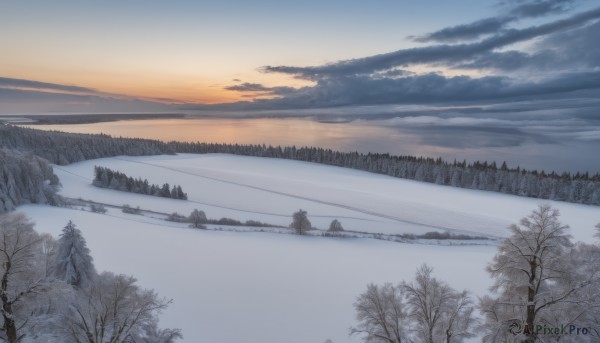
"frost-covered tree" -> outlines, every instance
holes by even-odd
[[[169,328],[163,329],[159,329],[156,321],[152,321],[154,322],[148,323],[141,328],[140,332],[133,335],[134,336],[133,342],[140,343],[173,343],[180,339],[184,339],[180,329],[173,329]]]
[[[475,323],[472,313],[474,308],[469,293],[465,291],[459,293],[444,282],[432,276],[433,268],[423,264],[416,272],[414,281],[402,283],[402,287],[406,295],[409,314],[415,325],[416,338],[421,342],[431,343],[438,342],[460,342],[464,339],[472,336],[472,328]]]
[[[202,211],[197,210],[199,209],[194,209],[188,218],[192,226],[196,228],[205,228],[203,224],[207,223],[207,219],[206,214]]]
[[[383,286],[369,285],[366,292],[360,295],[354,306],[357,312],[358,326],[351,328],[351,334],[364,334],[363,338],[365,342],[389,343],[410,342],[416,342],[435,343],[439,342],[454,343],[462,342],[467,338],[473,337],[473,329],[477,322],[473,315],[474,307],[470,293],[466,291],[458,292],[442,281],[432,277],[432,268],[424,265],[418,269],[414,280],[410,282],[402,282],[398,287],[388,283]]]
[[[600,238],[600,223],[599,223],[595,226],[597,230],[597,232],[595,234],[596,237],[599,238]]]
[[[307,216],[307,211],[300,209],[300,210],[294,213],[293,216],[293,221],[290,225],[290,228],[294,230],[298,234],[302,235],[306,233],[307,231],[311,229],[311,224]]]
[[[350,328],[350,335],[362,335],[363,341],[369,343],[395,343],[410,342],[409,338],[410,322],[406,303],[403,298],[403,289],[400,287],[396,287],[390,283],[386,283],[382,287],[374,284],[369,284],[366,291],[359,296],[354,304],[358,325]]]
[[[336,219],[334,219],[330,224],[328,231],[333,232],[337,232],[344,231],[342,224]]]
[[[38,293],[44,292],[45,284],[45,275],[43,266],[39,259],[42,253],[41,247],[42,239],[33,229],[33,225],[23,214],[0,215],[0,300],[1,304],[0,313],[1,317],[0,338],[10,343],[20,342],[26,331],[31,315],[27,302]]]
[[[547,205],[541,205],[521,221],[519,226],[514,224],[509,227],[511,235],[500,244],[492,264],[487,267],[488,271],[495,281],[492,290],[493,294],[481,299],[480,307],[486,318],[484,327],[487,341],[494,342],[505,340],[510,325],[522,325],[522,341],[533,342],[537,339],[535,326],[550,323],[564,304],[582,304],[580,295],[589,287],[594,284],[594,275],[579,275],[569,259],[574,250],[570,237],[567,233],[568,226],[559,221],[559,211]]]
[[[45,278],[49,278],[54,277],[55,273],[56,263],[56,256],[58,249],[58,245],[55,239],[48,233],[44,233],[40,235],[41,241],[41,247],[42,253],[41,260],[43,264]]]
[[[0,214],[14,210],[19,205],[25,203],[43,203],[58,206],[63,203],[62,198],[55,193],[58,183],[58,178],[53,172],[52,168],[47,161],[31,154],[13,150],[4,149],[0,143]]]
[[[548,327],[573,326],[577,328],[585,328],[589,330],[586,335],[574,335],[561,332],[545,333],[542,338],[546,341],[550,340],[564,342],[600,342],[600,246],[591,244],[577,243],[570,253],[562,255],[564,266],[569,272],[569,277],[555,280],[551,285],[557,294],[567,294],[576,288],[564,301],[560,301],[552,305],[550,309],[541,313],[537,317],[537,325]]]
[[[62,233],[58,241],[58,247],[56,257],[55,275],[57,279],[62,280],[71,285],[78,288],[85,288],[90,286],[97,275],[90,252],[80,230],[76,228],[75,224],[70,220],[67,225],[63,228]]]
[[[146,337],[154,332],[165,337],[167,342],[171,342],[180,336],[179,331],[169,330],[161,333],[155,330],[158,319],[157,315],[169,305],[170,301],[159,298],[155,291],[143,289],[137,286],[136,279],[130,276],[120,275],[105,272],[98,276],[95,282],[87,289],[81,289],[71,311],[64,320],[66,324],[64,328],[70,339],[75,342],[100,343],[116,343],[135,342],[138,337]]]
[[[462,342],[465,338],[470,338],[474,336],[474,327],[478,324],[478,320],[473,313],[475,309],[472,297],[468,291],[464,290],[461,292],[455,292],[447,304],[445,304],[446,309],[442,314],[441,324],[438,328],[437,333],[446,343]]]

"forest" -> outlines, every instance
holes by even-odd
[[[52,202],[51,189],[45,184],[54,185],[58,183],[49,173],[49,167],[42,167],[44,159],[54,164],[63,165],[85,160],[122,155],[134,156],[181,153],[205,154],[210,153],[223,153],[247,156],[288,159],[356,169],[406,179],[461,188],[481,190],[528,197],[600,206],[600,174],[579,173],[559,173],[525,169],[520,167],[510,168],[503,162],[499,167],[496,162],[478,161],[472,163],[411,156],[398,156],[374,153],[343,152],[313,147],[277,147],[262,145],[219,144],[213,143],[164,142],[146,139],[114,137],[101,134],[78,134],[30,129],[0,123],[0,155],[3,177],[0,181],[1,210],[6,211],[21,203],[34,202]],[[16,172],[27,163],[37,163],[38,167],[31,172],[21,173]],[[22,175],[23,179],[18,183],[15,175]]]
[[[183,192],[182,187],[178,185],[174,185],[171,187],[167,182],[161,186],[154,184],[149,184],[147,179],[129,177],[124,173],[112,170],[109,168],[99,166],[95,166],[95,175],[92,184],[97,187],[106,188],[129,192],[148,195],[170,198],[176,199],[187,200],[187,193]]]

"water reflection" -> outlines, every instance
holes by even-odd
[[[392,125],[385,121],[357,121],[341,123],[319,122],[307,119],[182,119],[134,120],[88,124],[64,125],[40,125],[32,127],[47,130],[56,130],[81,133],[103,133],[115,136],[158,139],[165,141],[176,140],[193,142],[197,141],[223,143],[311,146],[315,146],[343,151],[375,152],[402,155],[413,155],[472,161],[476,159],[501,162],[506,161],[511,166],[519,165],[526,168],[565,171],[587,170],[593,172],[600,171],[600,161],[581,158],[587,154],[595,155],[596,148],[584,142],[567,142],[558,143],[538,138],[512,130],[488,132],[473,128],[453,129],[452,130]]]

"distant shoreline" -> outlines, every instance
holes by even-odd
[[[6,115],[0,116],[0,122],[14,122],[25,123],[29,125],[43,125],[66,124],[88,124],[104,122],[110,122],[126,120],[141,120],[164,119],[181,119],[186,118],[186,115],[182,113],[111,113],[109,114],[73,114],[29,115]]]

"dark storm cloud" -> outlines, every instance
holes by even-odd
[[[600,18],[600,7],[596,9],[574,15],[568,18],[522,29],[511,29],[476,43],[449,45],[436,45],[425,47],[399,50],[394,52],[356,59],[342,61],[335,63],[320,66],[306,67],[282,66],[266,66],[261,69],[265,72],[289,74],[294,76],[313,80],[325,76],[369,74],[377,71],[417,64],[432,63],[453,63],[475,57],[479,54],[485,53],[501,47],[572,28],[579,27],[594,19]]]
[[[362,75],[319,79],[315,87],[307,87],[293,91],[283,98],[259,102],[252,106],[265,109],[272,108],[306,108],[360,105],[395,104],[428,104],[452,102],[494,101],[536,97],[543,98],[559,93],[570,92],[600,88],[600,71],[595,72],[567,73],[556,77],[537,82],[516,82],[505,77],[493,76],[473,78],[467,76],[447,77],[433,73],[393,79],[389,78],[377,79]]]
[[[532,1],[516,0],[505,2],[514,6],[510,11],[510,14],[523,18],[528,18],[545,16],[545,15],[558,13],[566,11],[574,4],[574,0],[536,0]]]
[[[28,80],[0,77],[0,88],[17,88],[42,89],[58,91],[75,92],[96,93],[97,91],[91,88],[82,87],[65,85]]]
[[[471,40],[480,38],[484,35],[495,34],[506,29],[507,24],[526,18],[538,17],[563,12],[570,8],[575,0],[537,0],[531,1],[517,0],[515,1],[507,1],[503,3],[507,9],[507,13],[501,16],[482,19],[471,23],[458,25],[446,28],[420,36],[410,36],[408,38],[418,42],[455,42],[463,40]]]
[[[505,17],[501,18],[488,18],[476,21],[472,23],[450,27],[421,36],[412,36],[408,38],[418,42],[454,42],[462,40],[470,40],[480,38],[482,35],[496,33],[505,27],[506,24],[514,20],[514,17]]]
[[[590,68],[600,67],[600,45],[596,43],[600,34],[600,23],[598,21],[586,26],[550,35],[539,41],[529,52],[517,51],[489,52],[479,55],[469,62],[456,64],[454,68],[465,69],[483,69],[503,71],[511,71],[520,69],[561,71],[565,69]]]

